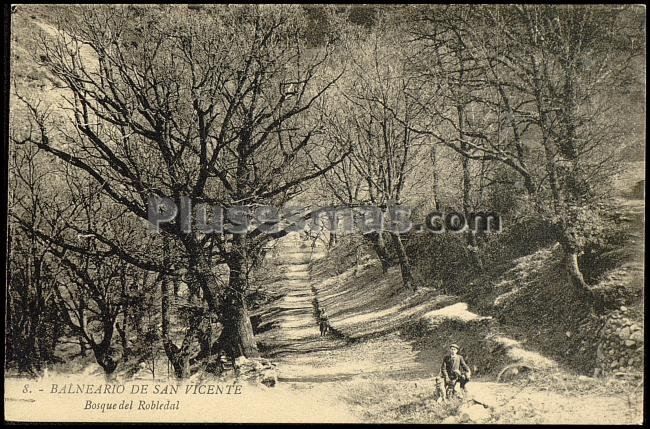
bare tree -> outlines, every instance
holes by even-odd
[[[425,84],[418,91],[428,91],[436,99],[426,107],[432,116],[428,129],[435,130],[438,142],[450,146],[462,153],[462,210],[468,220],[475,206],[472,198],[475,186],[472,182],[474,175],[472,171],[473,157],[465,156],[470,150],[468,140],[472,140],[473,134],[470,124],[481,111],[477,112],[477,107],[483,99],[485,84],[481,78],[485,72],[483,63],[467,45],[468,38],[467,33],[471,31],[471,21],[466,18],[470,13],[467,8],[444,7],[431,14],[425,14],[421,19],[421,23],[412,30],[413,35],[412,42],[418,48],[409,59],[415,79]],[[469,227],[466,233],[467,246],[473,263],[480,270],[483,264],[479,254],[475,228]],[[422,97],[417,94],[411,94],[415,102]],[[432,154],[435,162],[436,147],[434,145]],[[438,180],[434,175],[433,180]]]
[[[299,7],[232,6],[166,13],[167,5],[156,8],[114,7],[68,9],[56,38],[41,40],[43,62],[69,95],[69,118],[73,131],[62,127],[55,138],[47,132],[51,125],[41,124],[41,135],[29,142],[93,178],[113,201],[132,214],[146,220],[150,196],[169,198],[181,205],[181,197],[188,196],[194,202],[232,207],[239,204],[280,206],[301,191],[300,184],[324,174],[346,155],[316,158],[309,155],[319,149],[336,155],[338,149],[321,147],[318,121],[307,117],[314,104],[337,80],[321,81],[318,72],[331,51],[327,46],[315,52],[304,52],[300,42],[305,22]],[[182,248],[192,275],[211,310],[218,313],[224,326],[221,340],[235,356],[254,356],[258,354],[244,299],[248,285],[246,270],[251,261],[250,248],[259,248],[259,242],[273,238],[258,229],[237,234],[214,236],[196,232],[186,233],[178,221],[161,225],[162,232]],[[215,282],[209,259],[216,254],[230,267],[230,279],[225,289]],[[150,260],[137,260],[110,236],[96,235],[101,243],[142,268],[155,264]]]
[[[332,141],[349,143],[355,147],[349,159],[328,173],[324,180],[340,203],[350,206],[369,203],[380,209],[390,222],[390,207],[398,207],[402,202],[404,192],[408,188],[410,176],[421,160],[427,137],[410,131],[412,127],[420,126],[423,109],[421,99],[419,104],[409,98],[410,81],[405,66],[404,58],[400,56],[395,36],[382,36],[377,33],[364,32],[352,38],[349,49],[359,54],[350,60],[348,78],[345,83],[339,86],[340,98],[329,107],[337,111],[329,117],[328,134]],[[390,231],[389,236],[399,259],[404,289],[415,289],[409,261],[399,231]],[[381,229],[366,234],[376,251],[385,271],[389,264],[389,256],[383,241],[385,232]]]
[[[522,6],[491,8],[478,6],[470,8],[450,7],[440,14],[457,28],[460,24],[464,30],[461,44],[454,45],[476,64],[476,83],[481,86],[474,98],[478,113],[476,120],[466,121],[464,132],[453,138],[431,129],[420,130],[468,158],[503,163],[521,176],[526,190],[539,213],[557,226],[557,237],[565,252],[566,271],[572,283],[582,290],[589,291],[578,266],[578,258],[590,228],[585,213],[595,208],[605,193],[605,178],[615,170],[617,165],[617,151],[610,146],[616,128],[607,118],[608,106],[605,94],[620,83],[621,72],[638,51],[639,45],[633,48],[628,42],[634,33],[633,19],[625,15],[625,8]],[[428,48],[433,44],[436,50],[449,48],[448,42],[438,37],[438,32],[426,25],[417,28],[416,43]],[[600,190],[590,184],[602,180]],[[445,111],[436,111],[442,117],[447,118]],[[440,64],[442,70],[449,64]]]
[[[7,309],[6,316],[7,338],[7,362],[15,362],[21,372],[39,372],[44,364],[54,360],[54,348],[59,337],[62,333],[59,316],[54,309],[54,290],[57,276],[60,270],[51,252],[51,245],[40,240],[37,232],[41,229],[49,226],[42,212],[44,204],[40,197],[45,189],[51,188],[54,172],[43,167],[43,158],[39,155],[40,149],[30,146],[14,146],[9,166],[12,179],[12,184],[9,198],[8,243],[7,273],[14,273],[7,278]],[[59,231],[58,225],[54,225],[50,230],[54,235]]]
[[[128,357],[129,351],[128,336],[128,319],[125,315],[134,300],[143,296],[130,290],[131,284],[139,275],[137,267],[127,264],[118,256],[105,256],[101,254],[101,244],[93,233],[81,234],[74,229],[102,232],[107,225],[119,235],[127,238],[126,229],[120,229],[120,220],[106,216],[107,211],[105,204],[112,205],[112,201],[106,199],[95,182],[83,179],[70,169],[66,178],[68,192],[64,200],[72,203],[64,205],[65,211],[55,209],[55,204],[43,213],[52,225],[58,217],[65,216],[64,229],[60,235],[54,236],[38,230],[39,239],[51,246],[51,252],[63,268],[62,275],[58,277],[54,290],[57,305],[64,321],[74,334],[84,340],[93,352],[97,362],[104,370],[107,376],[111,376],[120,362]],[[116,340],[116,333],[121,333],[121,345]],[[117,322],[121,317],[122,325]]]

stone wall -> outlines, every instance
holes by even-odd
[[[598,344],[595,375],[614,375],[618,373],[635,373],[643,371],[644,335],[643,323],[630,319],[627,307],[620,307],[620,309],[610,313],[603,327]]]

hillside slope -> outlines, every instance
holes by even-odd
[[[596,311],[587,305],[583,295],[572,287],[562,268],[562,251],[558,243],[511,261],[511,268],[492,278],[482,278],[480,290],[466,290],[465,297],[477,311],[495,317],[507,333],[534,350],[551,357],[567,367],[586,375],[612,374],[642,376],[644,360],[644,237],[645,228],[644,215],[645,206],[643,189],[639,190],[639,184],[644,184],[644,172],[637,163],[629,163],[621,177],[614,178],[614,188],[619,196],[614,199],[618,224],[618,242],[602,253],[593,256],[585,254],[585,265],[597,274],[590,281],[590,288],[599,298],[602,307]]]
[[[324,394],[337,400],[338,407],[352,412],[363,421],[388,422],[455,422],[464,421],[504,423],[615,423],[640,421],[640,395],[628,403],[631,386],[623,380],[608,388],[613,395],[603,395],[605,383],[568,372],[552,358],[536,352],[520,341],[506,334],[507,329],[494,318],[473,313],[458,297],[440,294],[432,290],[413,293],[400,290],[399,272],[391,270],[384,276],[379,265],[362,258],[358,266],[343,268],[336,263],[335,248],[329,254],[321,247],[312,249],[295,235],[284,240],[275,258],[277,265],[284,266],[286,278],[273,285],[283,296],[260,311],[260,319],[270,321],[257,336],[265,355],[277,362],[280,384],[301,391]],[[436,403],[433,398],[434,382],[442,357],[451,341],[460,343],[464,355],[475,373],[466,402]],[[319,337],[315,311],[318,307],[327,309],[335,335]],[[483,410],[471,417],[471,407]]]

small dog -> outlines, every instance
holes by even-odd
[[[447,401],[446,388],[444,380],[442,377],[438,376],[439,377],[435,377],[435,384],[434,401],[437,403],[442,403]]]

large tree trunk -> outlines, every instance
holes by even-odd
[[[579,249],[571,235],[566,232],[562,232],[559,240],[564,252],[564,268],[568,279],[571,284],[581,296],[585,300],[592,306],[592,310],[601,311],[603,303],[594,293],[586,282],[579,266],[579,262],[578,257],[579,253]]]
[[[101,366],[104,371],[107,378],[111,378],[114,372],[117,367],[117,362],[113,359],[108,350],[95,351],[96,359],[97,363]]]
[[[166,349],[166,353],[171,364],[173,368],[175,377],[178,379],[187,379],[190,375],[189,355],[180,352],[174,353],[167,353],[167,347]],[[171,344],[171,347],[178,349],[175,345]]]
[[[578,255],[575,251],[571,253],[565,253],[564,261],[566,273],[570,282],[577,290],[577,291],[584,300],[589,303],[592,312],[601,313],[604,311],[605,305],[603,298],[592,290],[585,281],[578,262]]]
[[[254,336],[251,322],[245,303],[239,304],[224,305],[224,312],[222,322],[223,326],[223,330],[218,341],[219,347],[225,350],[233,359],[242,356],[249,358],[254,357],[259,357],[259,353]],[[233,301],[238,301],[236,297]]]
[[[572,284],[579,290],[590,290],[584,279],[584,277],[579,267],[578,258],[579,248],[575,242],[574,236],[567,232],[565,226],[558,226],[561,229],[560,234],[559,241],[564,252],[564,263],[566,272]]]
[[[219,315],[223,329],[217,341],[216,350],[222,349],[234,359],[241,356],[249,357],[259,357],[258,350],[246,304],[248,256],[247,249],[247,236],[240,234],[234,234],[229,256],[226,262],[230,270],[228,287],[223,295],[219,296],[217,292],[218,288],[215,282],[211,264],[203,254],[203,250],[196,241],[190,241],[186,243],[193,254],[190,263],[193,274],[203,293],[203,297],[207,303],[211,311]]]
[[[410,289],[415,290],[416,288],[415,283],[413,279],[412,272],[409,259],[403,244],[399,235],[400,234],[391,234],[396,251],[398,255],[400,266],[402,278],[402,284],[405,289]]]
[[[382,232],[372,232],[363,236],[368,240],[369,240],[381,263],[383,273],[387,272],[390,265],[390,257],[386,248],[385,242],[383,236]]]
[[[219,307],[219,302],[217,290],[217,287],[214,281],[213,268],[206,258],[202,253],[203,249],[199,248],[198,244],[193,243],[191,249],[192,255],[190,259],[190,269],[193,276],[192,280],[198,284],[203,294],[203,298],[212,312],[218,313]],[[190,291],[194,288],[190,287]]]
[[[578,264],[578,254],[574,252],[570,253],[565,253],[565,268],[568,276],[572,284],[578,288],[584,290],[589,290],[588,286],[585,281]]]
[[[104,328],[104,337],[99,344],[93,343],[92,346],[96,361],[103,369],[107,379],[111,379],[117,367],[117,362],[112,355],[111,344],[112,342],[113,328],[111,323],[111,326],[105,325]]]
[[[233,239],[231,254],[228,264],[230,271],[228,289],[224,297],[221,314],[223,329],[217,344],[226,351],[233,359],[242,356],[249,358],[259,356],[255,338],[245,299],[247,287],[247,259],[246,237],[242,235],[236,235]]]

